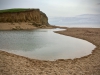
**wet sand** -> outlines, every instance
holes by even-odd
[[[94,44],[95,46],[96,44],[96,48],[92,51],[92,55],[91,53],[90,55],[79,58],[73,59],[75,60],[67,59],[61,59],[54,61],[43,61],[35,59],[25,58],[27,57],[20,56],[6,52],[2,51],[0,51],[0,75],[100,75],[100,28],[67,28],[67,30],[63,31],[56,31],[56,33],[57,33],[65,35],[72,36],[74,37],[83,39],[88,41]]]

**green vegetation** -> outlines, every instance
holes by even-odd
[[[10,9],[0,10],[0,13],[7,12],[17,12],[29,10],[27,7],[27,9],[25,8],[13,8],[15,9]]]

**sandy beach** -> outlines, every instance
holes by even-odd
[[[17,23],[0,23],[0,30],[32,30],[38,28],[40,27],[35,27],[32,23],[28,22],[30,23],[26,22],[21,22]],[[48,28],[46,29],[50,28],[54,28],[53,27],[49,25],[50,26],[43,25],[39,28]]]
[[[92,54],[80,58],[76,58],[72,60],[73,59],[61,59],[54,61],[45,61],[34,59],[27,58],[22,56],[20,56],[13,54],[3,51],[0,50],[0,75],[100,75],[100,28],[67,28],[67,30],[63,31],[57,31],[55,32],[61,34],[74,37],[86,40],[94,44],[96,47],[92,52]]]
[[[37,28],[33,26],[32,23],[0,23],[0,30],[20,30],[21,29],[22,30],[27,29],[28,30]]]

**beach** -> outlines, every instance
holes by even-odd
[[[3,51],[0,50],[0,75],[100,75],[100,28],[66,28],[66,30],[62,31],[55,31],[55,33],[58,33],[62,35],[76,37],[74,38],[78,38],[89,41],[89,42],[94,44],[96,47],[92,52],[91,54],[80,58],[76,58],[72,60],[73,59],[61,59],[54,61],[47,61],[34,59],[26,58],[28,57],[19,56],[15,54],[13,54]]]
[[[49,29],[54,28],[52,26],[48,25],[49,26],[43,25],[42,25],[39,27],[34,26],[34,24],[29,22],[21,22],[17,23],[13,22],[15,23],[0,23],[0,30],[31,30],[39,28],[42,28]]]

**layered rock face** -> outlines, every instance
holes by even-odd
[[[0,13],[0,22],[7,23],[8,22],[12,23],[25,22],[30,22],[34,24],[35,25],[49,25],[48,20],[48,18],[45,13],[44,13],[38,9],[29,9],[29,10],[17,12],[6,12]]]

